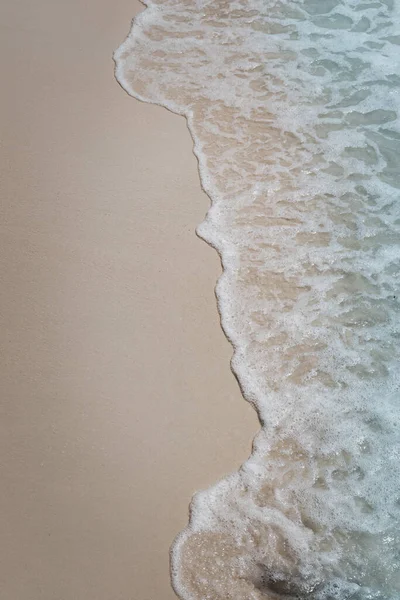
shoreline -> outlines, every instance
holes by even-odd
[[[183,119],[160,107],[139,102],[124,93],[113,76],[112,53],[125,38],[132,15],[144,6],[125,1],[116,8],[106,2],[61,6],[42,0],[33,7],[27,2],[5,8],[3,58],[7,84],[2,113],[7,115],[3,137],[10,157],[3,176],[5,204],[2,239],[4,370],[6,396],[2,426],[2,468],[6,491],[0,503],[4,520],[2,586],[5,596],[28,600],[59,597],[88,600],[176,598],[169,583],[169,548],[178,532],[187,524],[187,510],[192,493],[209,486],[239,466],[247,457],[258,426],[256,414],[243,399],[229,365],[232,350],[220,327],[214,288],[220,269],[218,254],[193,233],[208,208],[208,198],[201,189],[191,138]]]

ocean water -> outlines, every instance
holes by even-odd
[[[172,574],[174,587],[183,600],[262,600],[281,597],[320,600],[399,600],[400,594],[400,399],[399,385],[400,289],[400,0],[147,0],[147,8],[135,19],[129,36],[115,54],[117,79],[132,96],[167,108],[186,117],[199,164],[200,179],[212,205],[197,233],[219,251],[224,269],[216,288],[223,329],[234,347],[232,366],[246,399],[256,407],[263,428],[255,439],[252,455],[239,470],[193,498],[189,525],[172,546]]]

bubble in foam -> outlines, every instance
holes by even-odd
[[[398,49],[400,6],[398,0],[363,2],[356,0],[213,0],[160,0],[147,2],[147,9],[136,19],[127,40],[116,53],[117,78],[130,94],[145,101],[161,104],[187,118],[203,185],[213,204],[197,232],[221,254],[224,271],[216,287],[223,328],[235,348],[232,364],[246,398],[256,406],[262,425],[251,456],[239,471],[194,497],[189,525],[173,548],[173,581],[183,599],[260,599],[281,597],[325,599],[398,599],[400,592],[399,485],[400,424],[398,354],[400,300],[398,294],[399,250],[400,130],[399,123],[400,55]]]

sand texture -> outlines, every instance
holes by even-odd
[[[128,97],[114,80],[112,54],[126,34],[138,2],[22,0],[18,2],[7,1],[1,8],[2,113],[1,270],[1,414],[0,429],[1,484],[0,507],[1,522],[0,597],[9,600],[171,600],[175,597],[169,585],[168,549],[175,535],[186,525],[188,503],[194,490],[208,486],[240,464],[249,453],[252,434],[257,430],[256,415],[242,399],[229,365],[231,350],[220,329],[213,289],[220,268],[217,253],[196,237],[194,231],[209,205],[200,187],[195,158],[184,120],[159,107],[144,105]]]

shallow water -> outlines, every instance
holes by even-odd
[[[172,562],[173,584],[184,600],[258,600],[275,597],[353,600],[381,599],[394,600],[400,598],[400,395],[399,391],[400,151],[400,4],[398,0],[362,2],[354,0],[231,0],[163,0],[147,2],[147,8],[134,22],[129,37],[116,53],[117,78],[130,94],[145,101],[160,104],[187,118],[198,162],[202,184],[213,204],[197,232],[221,254],[224,271],[216,287],[223,328],[234,346],[232,365],[247,400],[255,405],[263,427],[255,441],[251,458],[234,474],[193,498],[190,523],[175,543]]]

